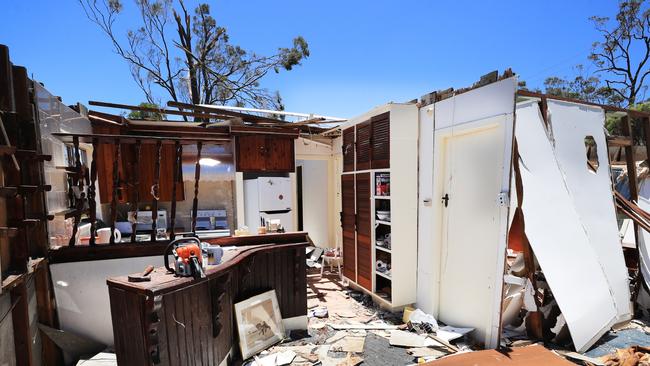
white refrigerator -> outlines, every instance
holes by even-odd
[[[291,179],[286,177],[258,177],[260,178],[244,180],[244,197],[246,226],[248,226],[251,233],[256,233],[259,226],[264,226],[267,220],[275,219],[279,219],[281,224],[287,232],[294,231],[293,223],[292,202],[292,198],[293,194],[292,189]]]

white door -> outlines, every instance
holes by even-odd
[[[456,326],[476,328],[473,335],[491,348],[497,347],[499,336],[500,306],[506,246],[508,206],[504,197],[508,196],[512,142],[512,115],[502,115],[436,131],[435,148],[439,163],[435,173],[440,181],[434,203],[438,210],[440,243],[440,281],[438,305],[438,316],[443,322]]]
[[[258,177],[259,193],[260,211],[273,211],[290,210],[292,206],[292,187],[290,178],[280,177]]]

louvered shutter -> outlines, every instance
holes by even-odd
[[[356,138],[356,171],[361,170],[370,169],[371,153],[371,126],[370,121],[366,121],[357,125]]]
[[[390,167],[390,120],[389,112],[371,118],[371,140],[372,144],[371,149],[371,165],[372,169],[384,169]]]

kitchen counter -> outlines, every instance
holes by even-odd
[[[275,290],[283,319],[304,319],[306,327],[307,303],[306,262],[305,247],[311,245],[305,233],[288,233],[214,239],[224,246],[236,245],[236,248],[224,252],[223,262],[215,266],[208,266],[205,278],[195,280],[191,277],[176,277],[162,268],[155,268],[150,282],[128,282],[127,274],[108,279],[114,338],[118,365],[193,365],[200,364],[219,365],[234,351],[238,350],[235,319],[233,309],[235,303],[271,289]]]
[[[60,263],[124,258],[162,255],[170,240],[160,240],[155,242],[120,243],[111,245],[107,244],[99,244],[95,246],[79,245],[73,247],[65,246],[49,249],[49,259],[50,263]],[[224,246],[240,246],[262,244],[277,244],[292,243],[309,240],[306,232],[291,232],[289,233],[272,233],[261,235],[253,235],[236,237],[232,236],[209,238],[200,239],[209,243]]]

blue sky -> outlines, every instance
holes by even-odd
[[[278,47],[289,46],[293,36],[303,35],[310,45],[311,57],[293,71],[270,76],[263,80],[263,86],[282,93],[287,110],[347,117],[352,117],[385,102],[411,100],[433,90],[469,86],[485,73],[510,67],[532,86],[540,86],[547,75],[571,76],[574,65],[581,63],[589,66],[587,58],[592,42],[599,38],[588,18],[592,15],[615,15],[618,3],[612,0],[516,1],[302,1],[224,0],[208,2],[217,21],[228,29],[231,42],[258,53],[271,53]],[[137,105],[144,98],[130,76],[126,63],[114,53],[108,40],[86,16],[76,0],[3,1],[0,28],[0,44],[8,45],[13,63],[25,66],[34,77],[69,104],[98,100]],[[126,6],[124,25],[133,24],[132,0],[123,0]],[[187,6],[193,8],[197,2],[186,0]]]

